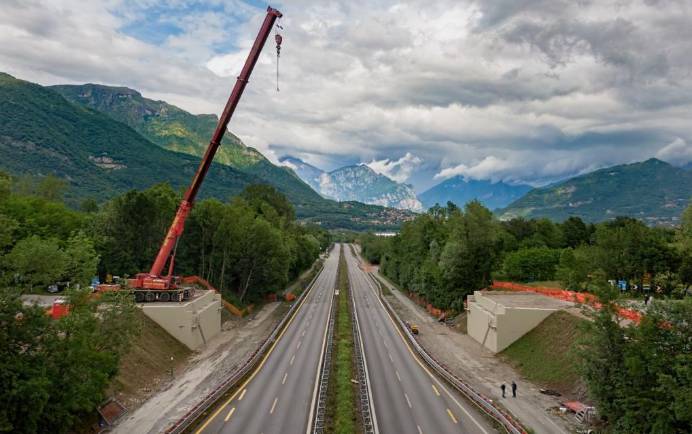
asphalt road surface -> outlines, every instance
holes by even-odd
[[[220,433],[267,434],[280,433],[301,434],[306,433],[316,389],[316,383],[332,297],[334,291],[339,257],[339,244],[332,249],[310,293],[306,297],[303,304],[258,369],[232,396],[208,417],[196,432],[201,433]]]
[[[375,285],[367,274],[360,268],[358,259],[352,254],[350,246],[345,246],[344,251],[348,266],[349,278],[358,316],[377,423],[380,433],[404,434],[481,433],[488,434],[497,432],[480,412],[430,372],[429,368],[415,356],[376,294]]]

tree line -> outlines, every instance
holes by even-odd
[[[366,259],[379,264],[383,273],[398,284],[424,297],[440,308],[461,310],[464,297],[474,291],[487,287],[493,279],[525,282],[558,281],[566,288],[579,291],[594,289],[602,280],[626,281],[630,292],[646,283],[663,295],[681,298],[692,284],[692,206],[684,211],[679,228],[649,227],[640,221],[629,217],[622,217],[596,224],[586,223],[578,217],[571,217],[559,224],[546,219],[516,218],[501,222],[476,200],[461,209],[450,203],[445,207],[436,206],[412,221],[404,224],[396,237],[385,238],[367,234],[358,236]]]
[[[124,277],[149,269],[176,211],[181,195],[165,183],[140,191],[130,191],[100,205],[93,199],[84,200],[79,210],[70,208],[62,200],[67,184],[58,178],[12,177],[0,172],[0,349],[0,432],[68,432],[86,421],[105,397],[105,389],[117,373],[119,362],[141,327],[132,298],[124,293],[113,293],[100,298],[91,298],[89,284],[95,275],[103,281],[109,274]],[[292,206],[284,196],[268,185],[253,185],[226,203],[211,199],[201,201],[193,208],[177,250],[176,273],[184,275],[196,274],[208,280],[223,292],[224,297],[240,303],[249,303],[262,299],[268,292],[280,290],[310,266],[329,242],[329,234],[318,227],[298,224]],[[20,296],[28,293],[45,294],[48,286],[59,282],[70,282],[70,288],[64,293],[71,306],[70,315],[56,321],[47,317],[44,308],[23,304]]]

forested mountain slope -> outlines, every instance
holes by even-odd
[[[610,167],[572,178],[562,182],[533,190],[500,212],[502,218],[523,217],[545,217],[560,221],[572,216],[578,216],[587,221],[596,222],[613,218],[617,216],[629,216],[644,220],[649,224],[677,224],[680,216],[692,197],[692,172],[676,167],[657,159],[652,158],[647,161]]]
[[[85,198],[92,198],[102,202],[121,192],[131,189],[143,189],[160,182],[168,182],[176,189],[182,192],[187,187],[199,163],[197,156],[167,150],[154,144],[125,123],[83,105],[71,103],[53,89],[17,79],[7,74],[0,73],[0,169],[18,176],[28,174],[36,176],[52,174],[69,181],[69,189],[66,193],[67,202],[75,205]],[[287,196],[296,209],[296,215],[302,220],[318,223],[327,228],[368,229],[397,227],[403,221],[412,217],[408,212],[353,202],[338,203],[321,197],[286,168],[277,168],[258,153],[264,163],[255,164],[253,171],[214,163],[200,193],[201,197],[214,197],[224,200],[239,193],[246,185],[269,183]],[[253,156],[256,151],[248,150],[247,155]]]

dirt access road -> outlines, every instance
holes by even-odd
[[[141,406],[128,415],[114,428],[113,432],[125,434],[136,433],[158,433],[164,431],[170,424],[178,419],[203,397],[219,384],[228,375],[236,369],[241,362],[245,360],[270,333],[288,307],[285,303],[275,302],[266,305],[254,314],[241,319],[233,318],[224,323],[220,334],[210,341],[202,351],[193,355],[185,370],[167,383]]]
[[[431,355],[444,364],[456,375],[462,378],[478,391],[498,401],[516,417],[537,434],[567,434],[575,431],[575,427],[565,418],[546,410],[559,404],[558,399],[540,393],[537,386],[525,380],[511,367],[492,354],[469,336],[438,322],[423,309],[399,291],[389,282],[378,274],[377,269],[373,266],[373,273],[382,283],[388,287],[391,293],[387,298],[402,319],[418,325],[420,331],[417,340]],[[517,398],[511,398],[511,392],[508,386],[508,398],[501,398],[500,384],[504,383],[509,386],[513,380],[518,384]]]

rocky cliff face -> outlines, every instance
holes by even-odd
[[[285,166],[289,167],[304,181],[324,197],[341,201],[357,201],[365,203],[415,211],[422,211],[423,207],[410,185],[402,184],[396,182],[383,175],[377,173],[365,165],[358,165],[342,167],[331,172],[326,172],[294,157],[284,157],[280,160]]]

